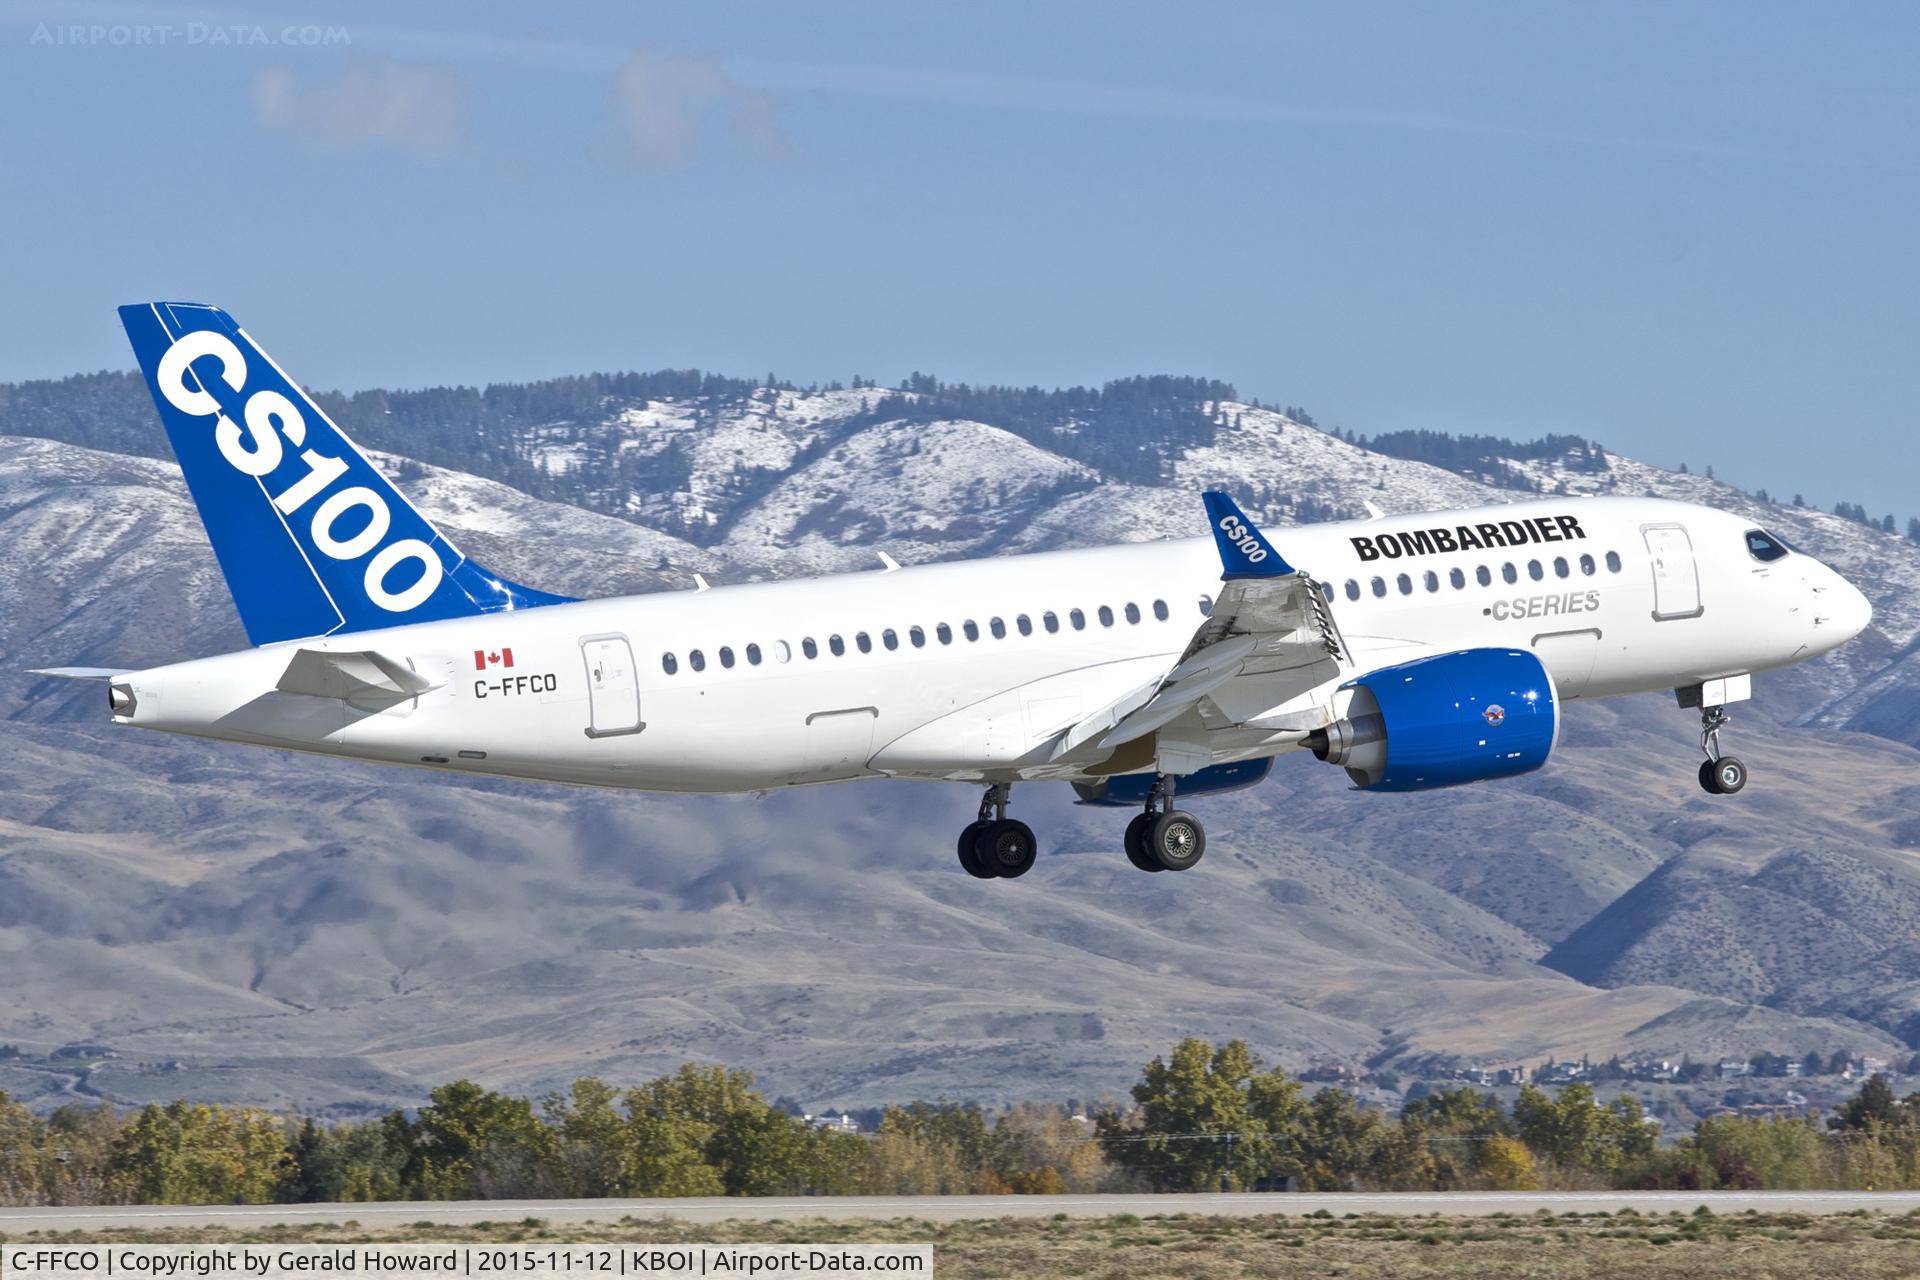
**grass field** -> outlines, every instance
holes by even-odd
[[[1860,1280],[1920,1276],[1920,1214],[1713,1214],[1707,1210],[1653,1217],[1632,1212],[1460,1218],[1320,1215],[1232,1218],[1186,1215],[1092,1219],[997,1219],[939,1223],[916,1219],[839,1222],[730,1222],[712,1225],[636,1219],[553,1228],[538,1219],[451,1227],[424,1222],[370,1231],[350,1221],[333,1227],[36,1233],[0,1239],[12,1244],[48,1242],[251,1243],[507,1242],[522,1241],[689,1243],[931,1243],[938,1277],[1070,1277],[1100,1279],[1261,1277],[1265,1280],[1333,1276],[1365,1280],[1410,1277],[1605,1277],[1622,1280],[1736,1276],[1746,1280]]]

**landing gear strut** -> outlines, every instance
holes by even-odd
[[[1701,742],[1705,760],[1700,767],[1698,775],[1701,787],[1710,794],[1733,795],[1743,789],[1748,780],[1748,769],[1738,758],[1720,754],[1719,733],[1731,719],[1723,705],[1701,707]]]
[[[1031,828],[1017,820],[1005,817],[1010,799],[1010,784],[1002,782],[989,786],[981,802],[976,821],[964,828],[958,840],[958,854],[962,867],[975,878],[1016,878],[1031,868],[1037,855],[1037,843]]]
[[[1143,871],[1186,870],[1198,863],[1205,851],[1205,830],[1194,815],[1173,808],[1174,780],[1171,775],[1158,774],[1143,813],[1132,820],[1126,829],[1124,840],[1126,856],[1133,866]]]

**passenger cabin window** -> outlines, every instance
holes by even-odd
[[[1371,579],[1371,586],[1372,594],[1378,598],[1382,598],[1386,596],[1387,592],[1387,585],[1384,579],[1376,576]]]
[[[801,649],[804,656],[809,659],[815,659],[818,655],[818,646],[812,637],[804,637],[801,643]]]
[[[1788,548],[1782,542],[1762,530],[1754,529],[1745,532],[1745,540],[1748,553],[1756,560],[1762,562],[1771,562],[1782,558],[1788,554]]]
[[[1097,615],[1103,628],[1114,626],[1115,616],[1112,609],[1108,606],[1103,605],[1098,608]]]
[[[1059,629],[1059,619],[1053,611],[1048,611],[1043,614],[1042,625],[1049,634],[1057,633]]]
[[[1156,599],[1152,606],[1155,618],[1160,621],[1167,621],[1170,616],[1169,608],[1165,601]]]
[[[968,619],[963,622],[962,631],[968,641],[973,642],[978,640],[980,636],[979,628],[975,621]]]
[[[855,643],[857,650],[864,654],[871,652],[872,642],[867,632],[856,632]]]
[[[1198,600],[1198,606],[1201,616],[1206,617],[1210,616],[1213,610],[1214,601],[1210,596],[1202,594]]]
[[[1075,608],[1070,611],[1069,617],[1072,628],[1077,631],[1086,629],[1086,618],[1084,613],[1081,609]]]
[[[1023,636],[1031,636],[1033,628],[1030,616],[1021,614],[1016,617],[1015,623],[1017,631]]]
[[[1137,624],[1141,621],[1142,615],[1138,605],[1129,601],[1124,608],[1124,614],[1129,624]]]
[[[898,634],[893,629],[884,629],[882,635],[882,643],[885,649],[889,651],[897,650],[899,646]]]
[[[1488,566],[1482,565],[1476,568],[1476,580],[1479,585],[1483,587],[1491,585],[1492,576]]]
[[[723,646],[718,651],[717,655],[722,667],[729,669],[735,665],[735,656],[733,650],[729,647]]]
[[[1541,581],[1544,577],[1544,568],[1540,560],[1529,560],[1528,565],[1528,573],[1530,578],[1535,581]]]
[[[1464,571],[1460,568],[1456,567],[1450,570],[1449,579],[1451,586],[1457,590],[1464,589],[1466,585],[1466,577]]]
[[[924,629],[916,625],[909,628],[909,643],[915,648],[925,647],[926,635]]]
[[[837,634],[829,636],[828,647],[833,656],[843,656],[845,652],[845,644],[841,636]]]
[[[676,656],[670,652],[662,654],[662,663],[663,671],[669,675],[677,674],[678,662]]]
[[[1411,595],[1413,591],[1413,586],[1411,578],[1407,573],[1397,575],[1396,584],[1400,593],[1404,595]]]
[[[1571,570],[1568,562],[1565,557],[1556,557],[1553,563],[1554,570],[1557,577],[1564,579],[1570,576]]]
[[[1345,594],[1349,600],[1356,601],[1361,598],[1362,590],[1360,584],[1357,580],[1350,579],[1345,582]]]
[[[1502,567],[1502,579],[1509,584],[1518,582],[1518,572],[1516,566],[1511,562],[1505,562]]]
[[[936,625],[935,635],[941,645],[950,645],[953,640],[953,632],[948,624],[942,623]]]
[[[756,643],[749,643],[745,648],[745,654],[748,664],[752,666],[760,666],[762,659],[762,651]]]
[[[1320,590],[1324,600],[1330,604],[1334,601],[1336,593],[1333,584],[1329,582],[1320,584]]]
[[[791,658],[791,646],[785,640],[777,640],[774,644],[774,651],[777,661],[783,664],[789,662]]]
[[[1592,576],[1596,573],[1597,565],[1591,554],[1582,554],[1579,559],[1580,568],[1583,575]]]
[[[696,672],[704,671],[705,665],[705,659],[701,650],[695,648],[689,652],[688,660],[690,668]]]
[[[1431,593],[1440,590],[1440,581],[1437,572],[1430,570],[1425,572],[1424,577],[1425,589]]]
[[[989,624],[990,632],[995,639],[1004,639],[1006,635],[1006,626],[1003,620],[997,616],[991,618]]]
[[[1623,567],[1621,558],[1616,551],[1608,551],[1605,556],[1605,562],[1609,571],[1613,573],[1620,573]]]

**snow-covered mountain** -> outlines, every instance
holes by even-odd
[[[980,886],[953,866],[950,836],[974,798],[958,788],[873,784],[744,799],[651,797],[451,780],[105,730],[93,694],[18,674],[30,665],[155,663],[245,643],[176,470],[169,462],[7,432],[66,430],[44,400],[30,421],[12,421],[0,400],[0,773],[0,1043],[108,1042],[124,1056],[81,1077],[0,1072],[0,1087],[49,1099],[75,1089],[128,1099],[190,1092],[313,1107],[392,1103],[456,1073],[533,1089],[586,1069],[638,1075],[692,1056],[729,1061],[818,1106],[940,1094],[986,1098],[1111,1091],[1175,1035],[1244,1035],[1291,1066],[1326,1057],[1404,1064],[1640,1050],[1672,1054],[1856,1046],[1888,1052],[1920,1040],[1920,982],[1894,983],[1915,946],[1901,904],[1920,899],[1920,545],[1829,514],[1760,502],[1726,486],[1608,454],[1502,459],[1503,470],[1548,491],[1652,493],[1738,509],[1860,581],[1878,610],[1873,630],[1829,660],[1760,680],[1733,732],[1757,779],[1737,803],[1710,801],[1692,784],[1693,722],[1660,697],[1574,706],[1555,764],[1530,778],[1419,798],[1359,796],[1314,761],[1290,761],[1263,787],[1214,802],[1208,860],[1193,876],[1141,878],[1119,858],[1114,813],[1072,808],[1064,788],[1036,789],[1021,810],[1046,834],[1042,863],[1021,883]],[[505,456],[549,493],[576,476],[611,485],[560,503],[472,473],[387,454],[381,461],[466,551],[518,580],[574,594],[686,589],[695,571],[723,580],[871,569],[878,549],[907,561],[1199,534],[1199,489],[1222,483],[1272,526],[1375,505],[1394,512],[1507,500],[1514,489],[1360,447],[1276,411],[1230,400],[1203,402],[1170,428],[1139,426],[1137,457],[1085,446],[1113,417],[976,421],[909,391],[776,389],[623,400],[516,429]],[[1844,955],[1821,949],[1839,911],[1848,915]],[[395,433],[346,424],[391,450]]]

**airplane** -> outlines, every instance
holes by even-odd
[[[1669,689],[1701,718],[1700,786],[1725,797],[1747,786],[1746,765],[1720,750],[1729,705],[1751,697],[1751,675],[1832,651],[1869,625],[1869,600],[1835,571],[1743,517],[1707,507],[1639,497],[1550,497],[1475,508],[1261,531],[1224,491],[1202,496],[1212,536],[904,567],[884,556],[877,571],[583,601],[512,583],[460,554],[226,312],[205,304],[152,302],[119,311],[253,649],[140,670],[65,667],[36,674],[106,681],[112,723],[255,745],[461,773],[666,792],[742,792],[870,778],[947,779],[984,788],[976,814],[956,842],[960,865],[975,878],[1018,878],[1036,862],[1033,830],[1006,814],[1015,783],[1066,781],[1084,803],[1137,809],[1121,842],[1142,872],[1190,870],[1206,850],[1203,824],[1174,801],[1258,784],[1281,754],[1306,751],[1367,792],[1412,792],[1527,774],[1550,760],[1569,701]]]

